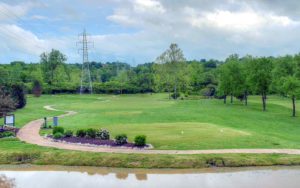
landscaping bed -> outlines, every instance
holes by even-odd
[[[71,136],[73,137],[65,137],[57,139],[53,139],[53,137],[54,136],[50,135],[47,137],[50,138],[54,140],[55,141],[70,143],[77,144],[82,144],[99,146],[116,147],[121,147],[130,148],[135,149],[133,148],[140,149],[149,149],[150,147],[150,145],[140,146],[138,146],[133,143],[128,142],[124,144],[120,145],[119,145],[113,140],[102,140],[97,138],[79,137]]]
[[[57,126],[58,127],[53,127],[52,134],[53,135],[48,135],[47,138],[49,138],[57,142],[63,142],[77,144],[81,144],[98,146],[117,147],[136,149],[146,149],[152,148],[152,146],[148,144],[146,144],[146,136],[144,135],[138,135],[134,137],[134,143],[128,142],[128,138],[126,134],[120,134],[116,135],[114,139],[110,139],[110,133],[109,131],[105,129],[101,129],[99,130],[91,128],[87,129],[81,129],[77,130],[75,134],[70,130],[65,131],[63,127]]]
[[[15,137],[17,133],[19,130],[19,128],[12,127],[8,127],[4,126],[5,127],[0,127],[0,138]]]

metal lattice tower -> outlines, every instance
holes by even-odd
[[[83,33],[79,34],[80,40],[77,44],[80,46],[79,51],[83,52],[82,53],[82,66],[81,81],[80,90],[80,94],[87,93],[88,93],[92,94],[93,90],[91,76],[89,65],[88,56],[88,50],[90,42],[87,39],[87,35],[85,29],[84,29]]]

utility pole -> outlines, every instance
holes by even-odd
[[[84,29],[83,33],[79,34],[79,36],[80,40],[77,43],[78,47],[79,46],[81,47],[78,49],[82,54],[82,64],[81,81],[80,90],[80,94],[88,93],[92,94],[93,90],[91,77],[89,61],[88,60],[88,51],[89,45],[92,42],[88,41],[87,36],[85,29]]]

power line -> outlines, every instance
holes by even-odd
[[[79,34],[80,39],[77,43],[80,47],[78,50],[82,52],[82,70],[81,77],[80,94],[82,94],[87,92],[91,94],[92,94],[93,90],[91,77],[89,60],[88,59],[88,52],[89,44],[93,43],[87,40],[87,34],[85,30],[85,28],[83,32],[84,33]]]

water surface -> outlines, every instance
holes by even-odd
[[[125,169],[113,169],[105,168],[83,167],[37,166],[0,166],[0,188],[76,188],[86,187],[91,188],[101,187],[110,188],[141,188],[139,187],[154,188],[166,187],[171,188],[193,188],[197,187],[206,188],[261,188],[300,188],[300,167],[283,167],[261,168],[222,168],[198,170],[170,170],[166,169],[162,170]]]

